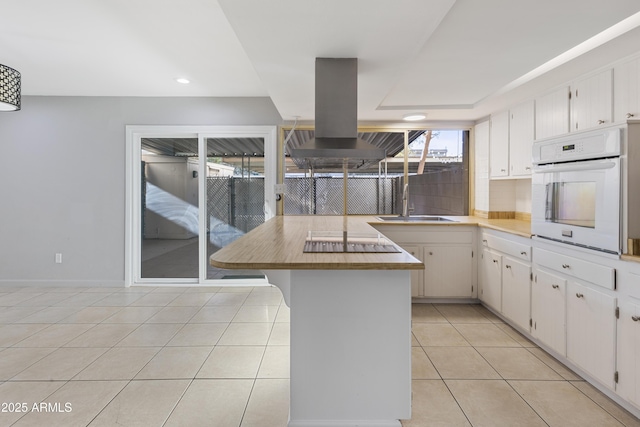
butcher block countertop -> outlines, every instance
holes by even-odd
[[[309,270],[313,269],[328,270],[413,270],[424,269],[424,264],[399,247],[397,253],[303,253],[304,245],[309,232],[341,232],[346,228],[348,234],[372,234],[378,232],[367,223],[375,220],[372,216],[276,216],[210,256],[211,266],[228,269],[289,270]]]
[[[453,226],[470,225],[493,229],[528,238],[531,238],[531,225],[530,221],[511,219],[490,219],[473,216],[442,216],[445,218],[450,218],[456,222],[435,222],[429,221],[425,222],[415,221],[408,222],[396,221],[381,221],[375,217],[363,217],[376,224],[376,228],[379,225],[394,225],[409,226],[424,225],[447,226]]]

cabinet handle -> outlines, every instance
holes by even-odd
[[[506,265],[504,266],[508,269],[511,269],[511,266],[510,265]]]
[[[569,269],[570,267],[570,265],[566,264],[562,264],[562,268],[565,269]]]
[[[632,320],[635,322],[636,322],[640,321],[640,316],[632,316]]]
[[[576,297],[579,298],[584,298],[584,295],[581,293],[576,293]]]
[[[604,124],[605,122],[605,120],[598,120],[598,124]]]
[[[429,255],[433,255],[433,252],[429,252]]]
[[[526,251],[522,251],[521,253],[520,251],[520,254],[526,256],[527,254],[527,252]]]
[[[631,118],[635,116],[633,113],[627,113],[626,116],[626,118]]]
[[[494,263],[498,263],[498,260],[494,259],[493,262]]]
[[[483,239],[483,241],[482,239],[483,243],[487,243],[488,242],[487,239]]]
[[[525,170],[531,170],[531,167],[527,167],[529,166],[525,167]]]
[[[552,288],[555,289],[559,289],[559,285],[555,284],[552,284]]]

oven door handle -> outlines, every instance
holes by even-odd
[[[582,162],[557,164],[537,165],[533,167],[533,172],[554,172],[577,171],[585,171],[600,170],[611,169],[617,166],[616,162],[609,160],[603,160],[599,161],[589,161],[588,163]]]

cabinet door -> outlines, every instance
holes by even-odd
[[[484,248],[481,253],[480,262],[480,282],[479,299],[500,313],[502,310],[502,257],[496,253]]]
[[[507,177],[509,173],[509,111],[491,115],[490,130],[490,150],[489,154],[490,166],[490,177]]]
[[[640,57],[633,60],[619,65],[614,68],[614,118],[615,122],[625,122],[630,119],[636,119],[640,118]]]
[[[535,279],[532,285],[532,317],[533,321],[532,330],[532,335],[547,345],[561,355],[566,357],[566,329],[565,325],[566,307],[566,280],[560,277],[538,269],[535,273]]]
[[[572,112],[572,131],[581,130],[592,128],[600,125],[612,123],[612,81],[612,70],[609,69],[593,76],[576,81],[572,88],[571,110]]]
[[[489,212],[489,179],[490,175],[489,162],[489,148],[490,134],[489,121],[485,121],[475,126],[475,206],[476,210]]]
[[[473,263],[471,246],[424,246],[425,277],[424,281],[425,287],[425,297],[433,297],[470,298],[473,294],[473,280],[472,269]]]
[[[561,135],[568,133],[570,120],[569,111],[569,87],[562,87],[558,89],[535,99],[535,139],[541,139]]]
[[[574,281],[569,281],[567,289],[567,357],[603,384],[612,389],[614,388],[614,382],[616,335],[616,323],[615,319],[616,298],[582,285]]]
[[[521,262],[507,256],[503,256],[502,265],[502,313],[519,326],[527,331],[530,331],[531,308],[531,268],[530,264]]]
[[[411,270],[411,293],[412,297],[420,297],[424,296],[424,270]],[[423,257],[422,247],[419,245],[404,245],[403,243],[402,248],[416,258],[424,262]]]
[[[620,317],[618,321],[618,366],[619,379],[616,389],[617,393],[622,397],[630,401],[640,407],[640,303],[623,302],[620,306]]]
[[[532,146],[534,138],[534,101],[529,101],[513,107],[510,111],[511,117],[509,128],[509,152],[510,176],[530,176],[532,163]]]

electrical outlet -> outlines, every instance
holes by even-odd
[[[62,253],[56,253],[55,256],[55,263],[60,264],[62,263]]]

